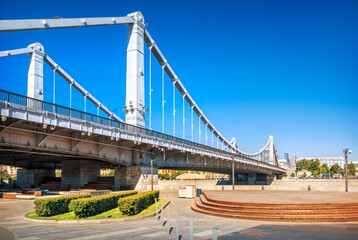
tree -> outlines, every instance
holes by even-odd
[[[5,171],[0,171],[0,178],[7,179],[11,178],[9,177],[11,176],[7,173],[6,169]]]
[[[176,177],[188,171],[178,170],[176,171],[174,171],[172,175],[171,174],[172,179],[176,179]]]
[[[317,171],[319,170],[320,164],[319,160],[317,159],[313,160],[310,160],[309,163],[309,168],[308,170],[312,172]]]
[[[355,176],[356,174],[356,168],[355,164],[351,163],[350,163],[347,165],[348,169],[348,173],[351,175]]]
[[[296,165],[296,167],[297,171],[306,170],[308,170],[309,166],[309,161],[305,159],[301,159],[303,160],[298,161]]]
[[[287,177],[287,173],[285,172],[283,175],[283,177]]]
[[[307,177],[306,171],[305,173],[304,171],[303,177]]]
[[[159,173],[158,176],[159,179],[162,180],[169,180],[170,178],[169,174],[167,173]]]
[[[327,164],[326,163],[322,165],[321,169],[322,173],[329,173],[329,168]]]
[[[295,176],[295,175],[292,171],[291,176],[293,179]]]
[[[331,166],[331,170],[330,168],[331,173],[336,174],[339,172],[342,173],[340,166],[337,164],[333,164],[335,165]]]
[[[296,169],[299,171],[304,170],[308,170],[312,172],[317,171],[319,169],[320,165],[320,163],[318,159],[312,160],[313,159],[309,160],[303,159],[299,161],[298,162],[296,165]]]

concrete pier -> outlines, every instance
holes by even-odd
[[[61,164],[62,166],[61,189],[65,190],[76,189],[80,188],[90,181],[98,181],[100,176],[100,172],[101,164],[99,161],[91,160],[62,160]]]

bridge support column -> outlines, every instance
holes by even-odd
[[[133,24],[128,24],[127,29],[128,27],[127,36],[128,34],[127,53],[127,62],[126,85],[126,105],[124,110],[126,114],[126,123],[137,126],[141,127],[145,127],[145,121],[144,117],[146,112],[145,106],[144,89],[144,34],[145,28],[143,15],[139,11],[128,15],[128,16],[133,17],[135,21]]]
[[[248,173],[247,176],[248,177],[247,180],[247,184],[250,185],[255,185],[257,177],[257,174],[255,173]]]
[[[67,190],[74,189],[78,189],[82,187],[86,184],[91,181],[98,181],[100,177],[100,172],[101,164],[99,161],[91,160],[62,160],[61,164],[62,168],[61,185],[61,189],[65,189]]]
[[[114,185],[114,190],[122,190],[133,189],[137,190],[146,191],[151,189],[151,168],[146,166],[115,166]],[[154,189],[158,189],[158,168],[153,168],[153,181]]]
[[[43,62],[44,50],[43,46],[39,43],[35,43],[28,46],[34,49],[33,53],[29,53],[29,60],[28,77],[27,96],[33,98],[43,101]]]
[[[24,168],[22,169],[18,169],[17,174],[17,186],[23,188],[27,188],[36,187],[40,184],[49,180],[51,180],[56,177],[55,176],[55,169],[28,169]]]

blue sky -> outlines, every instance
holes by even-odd
[[[299,156],[343,156],[342,149],[346,147],[352,149],[351,159],[358,160],[358,44],[358,1],[352,1],[219,1],[57,1],[31,1],[1,0],[0,5],[0,19],[21,19],[63,17],[92,17],[123,16],[135,11],[142,11],[148,24],[147,28],[174,70],[209,119],[226,138],[236,137],[240,148],[253,153],[265,144],[270,134],[274,136],[275,145],[281,158],[285,152]],[[34,42],[41,42],[44,46],[46,53],[99,100],[124,119],[122,110],[125,102],[126,46],[126,26],[100,27],[0,33],[0,50],[22,48]],[[26,95],[27,55],[0,59],[0,88]],[[161,131],[161,68],[153,59],[153,128]],[[172,85],[167,77],[165,81],[166,103],[166,133],[172,134]],[[57,75],[56,86],[56,100],[58,104],[69,106],[69,86]],[[45,100],[52,102],[53,77],[50,67],[46,66],[44,70]],[[177,91],[177,132],[182,136],[182,100]],[[145,62],[146,90],[146,104],[149,108],[148,66],[149,52],[146,48]],[[80,94],[73,94],[74,108],[83,109],[83,100]],[[186,137],[190,140],[190,110],[186,105]],[[194,137],[198,139],[198,123],[195,117]],[[87,109],[95,113],[95,108],[88,105]]]

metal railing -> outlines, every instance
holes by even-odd
[[[7,102],[39,110],[45,111],[49,113],[53,113],[73,118],[87,121],[107,126],[112,127],[134,133],[141,134],[163,139],[177,143],[183,144],[219,153],[238,157],[239,156],[245,158],[253,163],[257,163],[257,160],[248,158],[247,157],[236,154],[212,147],[201,144],[176,137],[159,132],[135,126],[125,123],[119,122],[113,119],[107,118],[84,112],[76,110],[70,108],[39,100],[25,96],[3,90],[0,90],[0,101]],[[269,166],[273,166],[273,165],[262,162],[259,163]]]

